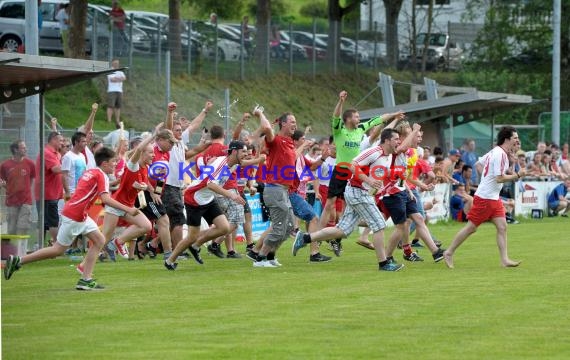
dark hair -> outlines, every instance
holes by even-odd
[[[219,139],[220,139],[224,137],[224,129],[222,126],[218,125],[213,125],[210,129],[210,135],[212,140]]]
[[[513,134],[517,132],[515,128],[512,126],[505,126],[500,129],[500,130],[497,136],[497,145],[502,145],[506,140],[512,138]]]
[[[82,138],[86,138],[86,134],[82,132],[77,131],[72,135],[71,140],[72,145],[74,146],[79,142],[80,142]]]
[[[465,164],[464,166],[463,164],[462,171],[463,172],[464,172],[470,169],[472,169],[472,166],[467,164]]]
[[[295,130],[292,136],[292,138],[294,141],[298,141],[299,140],[305,135],[303,130]]]
[[[111,149],[107,147],[102,147],[102,148],[95,152],[94,156],[95,160],[97,166],[100,166],[103,162],[108,161],[112,159],[116,156],[116,153]]]
[[[14,154],[15,156],[17,149],[18,151],[19,145],[20,143],[24,142],[24,141],[20,139],[15,141],[10,145],[10,150],[13,156]]]
[[[443,151],[441,147],[436,146],[436,147],[433,148],[433,154],[434,156],[443,155]]]
[[[343,112],[342,117],[343,122],[347,122],[345,121],[355,113],[358,112],[356,109],[348,109]]]
[[[284,113],[276,119],[276,121],[278,124],[280,130],[282,127],[283,123],[287,122],[289,116],[294,115],[290,112],[286,112]]]
[[[50,142],[56,137],[61,135],[60,133],[56,131],[53,131],[49,133],[48,138],[48,143]]]
[[[383,130],[382,130],[380,139],[382,144],[386,142],[386,140],[388,140],[392,139],[394,133],[397,134],[399,133],[394,129],[392,128],[388,128]]]
[[[438,163],[444,161],[444,158],[441,156],[436,156],[434,162],[434,163]]]
[[[329,142],[330,144],[334,144],[334,137],[335,136],[331,135],[329,137]]]

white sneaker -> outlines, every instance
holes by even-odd
[[[279,267],[273,264],[269,261],[265,260],[261,261],[257,261],[253,263],[253,267],[265,267],[272,268]]]
[[[123,244],[119,243],[117,238],[114,238],[112,242],[113,244],[116,248],[118,252],[124,259],[128,259],[129,257],[128,250],[126,249],[125,244]]]
[[[274,259],[272,260],[268,260],[268,262],[276,267],[280,267],[283,265],[277,260],[279,259]]]

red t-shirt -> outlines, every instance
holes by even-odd
[[[32,180],[36,177],[35,164],[30,158],[23,158],[20,162],[13,159],[9,159],[3,162],[0,166],[0,178],[6,182],[6,206],[20,206],[24,204],[32,205],[32,197],[31,190]]]
[[[112,8],[108,14],[112,17],[122,17],[123,19],[124,20],[120,21],[115,22],[116,27],[122,31],[125,27],[125,19],[126,15],[123,9],[122,8],[117,6],[117,7]]]
[[[217,157],[208,165],[212,167],[212,171],[204,172],[204,179],[199,178],[193,181],[191,185],[187,189],[184,194],[184,203],[194,207],[206,205],[215,200],[215,192],[211,190],[207,187],[208,183],[213,182],[225,188],[225,184],[231,175],[235,175],[235,169],[230,168],[227,164],[228,160],[227,156],[223,157]]]
[[[267,165],[261,168],[263,174],[261,174],[263,181],[268,184],[277,184],[284,185],[288,187],[292,186],[295,178],[295,165],[296,155],[293,138],[276,135],[275,136],[272,142],[265,142],[268,152]]]
[[[61,173],[55,173],[50,170],[56,166],[61,166],[61,155],[56,150],[49,146],[46,146],[44,150],[45,176],[45,196],[44,200],[58,200],[63,198],[63,186]],[[35,181],[35,197],[38,202],[40,199],[40,181]],[[40,158],[39,154],[36,163],[36,174],[40,175]]]
[[[197,175],[200,175],[200,167],[209,164],[215,158],[219,157],[228,156],[228,146],[220,143],[212,143],[206,150],[197,156],[196,161],[198,166],[198,170]],[[234,172],[232,175],[223,186],[224,189],[237,189],[237,182],[236,175]]]
[[[141,167],[138,163],[133,164],[128,161],[123,175],[121,179],[119,189],[111,196],[116,200],[122,204],[133,208],[138,192],[138,190],[133,187],[133,183],[136,181],[140,183],[148,183],[148,166]]]
[[[75,191],[70,200],[65,204],[61,214],[77,222],[83,222],[87,218],[89,209],[95,201],[97,197],[104,193],[109,193],[109,180],[106,174],[99,168],[86,170],[79,180]]]
[[[170,159],[170,151],[162,151],[158,144],[155,144],[153,148],[154,153],[153,162],[151,165],[151,169],[155,163],[161,163],[163,168],[167,168],[168,170]],[[148,181],[155,189],[157,180],[151,177],[148,177]],[[166,178],[163,179],[164,183],[166,179]],[[152,176],[152,172],[151,170],[151,174]]]
[[[422,174],[426,174],[433,170],[432,169],[432,168],[427,161],[421,158],[419,158],[416,163],[412,171],[412,175],[413,179],[419,179]],[[408,181],[407,183],[409,188],[413,190],[414,189],[416,188],[416,185]]]

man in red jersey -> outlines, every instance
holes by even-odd
[[[48,143],[44,149],[44,184],[41,184],[40,181],[35,181],[35,196],[38,213],[40,213],[40,186],[45,186],[44,201],[44,232],[49,231],[52,242],[56,240],[59,224],[58,201],[63,198],[63,189],[61,159],[59,151],[64,142],[63,136],[57,132],[51,132],[48,136]],[[38,155],[36,162],[36,174],[40,175],[40,156]]]
[[[520,146],[518,134],[513,126],[504,126],[497,135],[497,145],[488,153],[479,159],[478,163],[483,166],[480,183],[475,194],[472,207],[468,214],[468,223],[455,236],[452,243],[444,253],[444,260],[449,268],[454,268],[453,255],[455,251],[469,236],[475,232],[480,224],[487,221],[492,221],[497,230],[496,239],[502,266],[507,267],[517,267],[521,261],[513,261],[508,257],[507,244],[507,226],[504,206],[499,196],[504,182],[516,181],[526,175],[526,170],[522,169],[518,173],[510,174],[505,173],[509,167],[508,153]]]
[[[208,165],[208,169],[185,190],[184,199],[187,215],[188,237],[180,242],[165,261],[164,266],[169,270],[175,270],[177,266],[176,259],[187,248],[199,264],[203,263],[199,253],[201,245],[208,241],[227,234],[232,231],[230,224],[215,199],[215,193],[229,198],[243,206],[246,201],[237,193],[225,189],[224,185],[235,172],[235,168],[240,164],[247,154],[247,147],[242,141],[232,141],[227,149],[228,155],[216,158]],[[214,226],[204,231],[200,231],[202,216],[208,224]]]
[[[82,276],[76,286],[76,290],[99,290],[104,288],[92,279],[92,273],[97,257],[105,242],[104,236],[99,230],[96,223],[88,216],[88,211],[96,198],[100,197],[103,203],[121,210],[133,217],[139,213],[136,208],[126,206],[111,198],[109,191],[109,182],[107,174],[113,174],[117,162],[114,151],[107,148],[103,148],[94,154],[98,168],[87,170],[80,179],[75,192],[69,201],[65,204],[62,214],[62,223],[57,235],[57,241],[51,246],[22,257],[10,256],[4,269],[5,280],[9,280],[13,273],[21,268],[24,264],[56,257],[63,254],[77,236],[84,235],[92,241],[92,245],[89,249],[85,258]]]
[[[10,145],[10,150],[13,156],[12,158],[5,161],[0,165],[0,187],[6,187],[6,201],[8,224],[8,234],[28,234],[31,223],[32,198],[31,189],[32,182],[36,175],[34,162],[26,157],[27,153],[26,143],[22,140],[17,140]]]
[[[288,193],[289,188],[294,184],[295,172],[296,152],[292,136],[297,128],[296,119],[292,113],[283,113],[276,121],[279,127],[279,132],[275,134],[271,124],[261,109],[256,108],[252,114],[260,119],[260,133],[265,136],[265,145],[268,156],[266,163],[258,172],[265,183],[263,198],[266,206],[269,210],[272,226],[253,264],[254,267],[277,267],[274,263],[276,251],[287,238],[294,227],[294,215]]]

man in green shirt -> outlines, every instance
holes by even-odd
[[[348,95],[347,91],[344,90],[339,93],[339,99],[335,107],[332,119],[332,131],[337,152],[336,165],[331,176],[327,198],[320,221],[321,228],[325,227],[333,215],[337,218],[339,214],[335,214],[335,205],[337,197],[342,198],[348,181],[352,175],[349,169],[349,166],[353,159],[359,155],[360,151],[360,144],[365,133],[369,129],[375,126],[388,123],[394,120],[405,119],[405,114],[401,111],[394,113],[374,117],[365,122],[360,123],[360,115],[356,109],[348,109],[343,112],[343,105]],[[340,256],[340,239],[330,242],[336,256]]]

